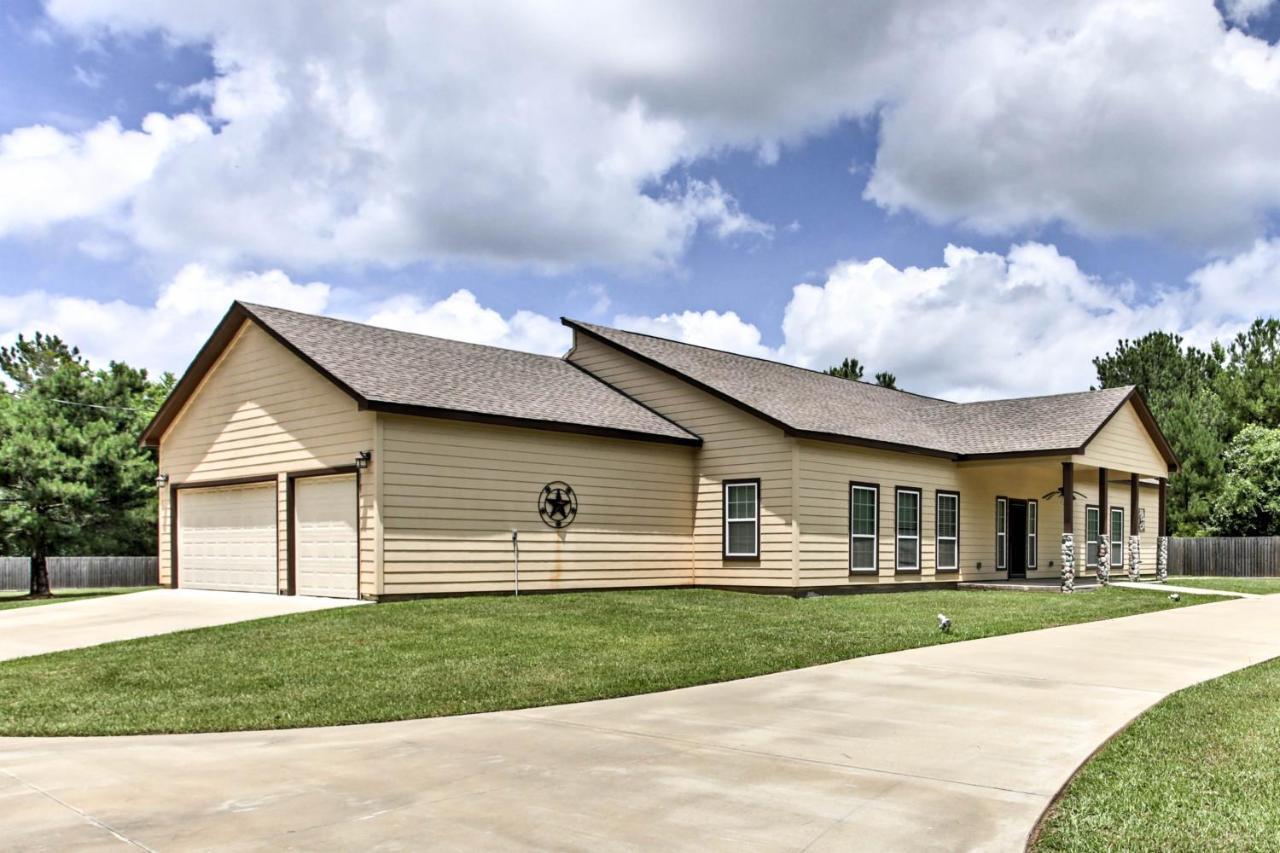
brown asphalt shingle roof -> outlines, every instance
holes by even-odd
[[[576,426],[651,436],[695,445],[698,437],[560,358],[478,345],[253,304],[239,303],[247,313],[341,385],[376,409],[435,410]]]
[[[784,429],[817,437],[836,437],[922,449],[957,456],[1055,451],[1080,448],[1132,393],[1132,386],[1069,394],[959,404],[849,380],[777,362],[720,351],[643,334],[569,320],[565,323],[691,381],[760,414]]]

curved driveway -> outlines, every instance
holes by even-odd
[[[152,849],[424,849],[1017,850],[1056,790],[1097,745],[1137,714],[1173,690],[1280,654],[1280,595],[895,653],[734,682],[601,702],[452,718],[278,732],[112,738],[0,740],[0,819],[7,849],[63,850],[132,845]]]

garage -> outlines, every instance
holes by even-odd
[[[297,594],[301,595],[346,598],[358,598],[357,476],[351,475],[301,477],[295,480],[293,491],[294,517],[294,566]]]
[[[274,482],[223,488],[187,488],[177,491],[177,530],[178,584],[186,588],[277,593],[276,489]]]

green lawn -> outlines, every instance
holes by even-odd
[[[1198,604],[1215,599],[1200,597],[1175,604],[1163,592],[1111,589],[1067,596],[1047,593],[944,591],[838,596],[805,599],[705,590],[628,591],[540,596],[433,599],[308,613],[148,638],[0,663],[0,735],[79,735],[264,729],[392,720],[525,707],[635,694],[774,672],[882,652]],[[940,634],[934,614],[950,615],[955,630]]]
[[[26,591],[8,591],[0,592],[0,610],[60,603],[97,597],[138,592],[152,587],[143,588],[107,588],[54,590],[53,598],[33,599],[26,599]]]
[[[1280,578],[1229,578],[1207,577],[1171,577],[1168,578],[1168,584],[1211,589],[1223,591],[1262,594],[1271,594],[1280,593]]]
[[[1280,849],[1280,688],[1280,660],[1274,660],[1173,694],[1135,721],[1082,769],[1045,821],[1034,851],[1201,851],[1216,850],[1271,851]]]

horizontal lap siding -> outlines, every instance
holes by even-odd
[[[701,437],[704,443],[696,452],[696,508],[694,522],[695,578],[698,583],[752,586],[789,586],[795,584],[792,559],[792,439],[765,422],[681,380],[579,333],[569,360]],[[725,479],[761,479],[761,558],[749,560],[723,559],[722,489]]]
[[[267,475],[275,477],[278,497],[278,570],[281,590],[287,582],[287,523],[286,473],[352,465],[358,452],[373,447],[374,414],[358,411],[354,401],[251,322],[247,322],[161,440],[158,463],[174,484]],[[372,592],[375,586],[372,532],[366,520],[374,513],[376,492],[362,476],[361,572],[361,592]],[[162,490],[159,523],[161,583],[170,582],[170,510],[167,490]]]
[[[801,441],[800,446],[800,576],[802,585],[833,585],[930,581],[935,579],[935,504],[937,490],[961,491],[957,468],[949,460],[828,443]],[[849,498],[850,480],[873,484],[879,487],[878,553],[879,575],[849,573]],[[921,572],[895,574],[895,490],[899,486],[921,489]],[[963,493],[960,502],[960,563],[963,567],[975,544],[968,535],[975,509]],[[941,580],[955,580],[955,573],[943,573]]]
[[[1122,406],[1086,447],[1084,454],[1075,457],[1075,461],[1091,466],[1106,468],[1127,473],[1133,472],[1152,477],[1168,477],[1168,465],[1156,447],[1131,402]]]
[[[381,416],[383,560],[385,568],[382,595],[507,591],[514,587],[514,567],[510,530],[519,530],[521,588],[527,590],[682,585],[691,583],[692,449],[670,445],[432,419]],[[542,523],[536,503],[543,485],[558,480],[568,482],[578,499],[578,517],[559,532]]]

